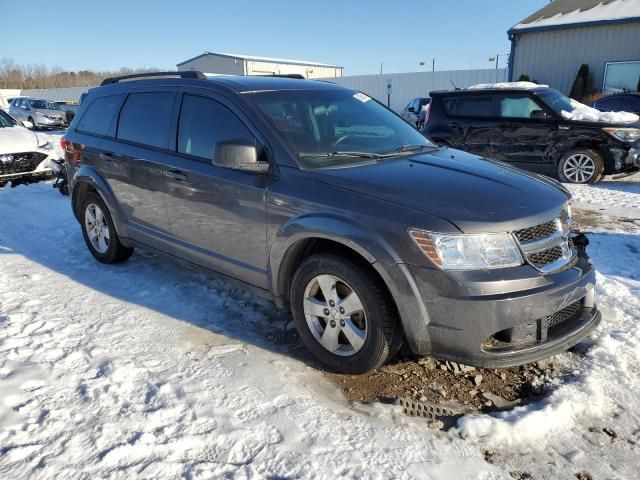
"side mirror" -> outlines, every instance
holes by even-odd
[[[414,107],[409,107],[408,110],[408,112],[415,113],[416,113],[416,111]]]
[[[545,112],[542,110],[533,110],[530,114],[530,118],[533,119],[539,119],[537,120],[544,119],[548,119],[549,115]]]
[[[258,173],[268,173],[270,166],[268,162],[258,160],[258,153],[256,147],[245,143],[235,142],[220,142],[215,145],[213,153],[213,164],[220,167],[253,172]]]
[[[33,123],[25,120],[21,122],[24,127],[29,129],[33,129],[34,127]]]

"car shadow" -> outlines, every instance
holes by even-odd
[[[605,190],[616,191],[624,193],[631,193],[640,194],[640,172],[631,180],[623,181],[602,181],[592,186],[595,188]]]
[[[17,254],[79,284],[82,288],[67,293],[71,295],[81,295],[94,291],[138,307],[143,307],[179,321],[185,322],[237,341],[294,358],[316,368],[322,368],[300,342],[293,325],[289,312],[279,311],[271,301],[264,299],[233,283],[220,280],[213,271],[209,274],[161,253],[138,249],[127,262],[115,265],[101,264],[92,257],[85,246],[79,225],[72,216],[68,197],[62,197],[45,183],[26,187],[18,187],[20,191],[7,205],[8,195],[0,197],[0,216],[2,223],[0,230],[0,264],[6,254]],[[22,202],[26,190],[31,188],[42,201]],[[28,205],[24,212],[9,212],[12,206],[19,209],[21,203]],[[54,279],[50,288],[55,291],[56,287]]]

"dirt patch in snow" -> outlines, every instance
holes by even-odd
[[[529,364],[524,366],[504,369],[481,369],[428,357],[417,358],[405,357],[400,360],[365,375],[354,375],[326,374],[342,391],[347,400],[359,402],[392,402],[402,397],[450,408],[461,413],[510,409],[517,405],[539,399],[547,390],[552,381],[559,373],[550,361]]]
[[[640,232],[640,219],[636,219],[620,217],[608,215],[592,210],[586,209],[574,208],[574,223],[576,228],[586,233],[593,230],[621,231],[623,232],[636,233]]]

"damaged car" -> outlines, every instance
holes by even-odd
[[[0,111],[0,189],[10,182],[12,186],[40,181],[52,177],[59,167],[55,162],[56,158],[55,148],[49,141],[31,131],[29,122],[22,122],[22,125],[15,119],[3,111]]]

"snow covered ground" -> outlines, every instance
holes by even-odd
[[[423,421],[405,417],[391,405],[349,405],[326,379],[277,339],[283,327],[269,304],[202,274],[188,271],[165,258],[139,251],[124,265],[107,266],[96,263],[86,249],[67,200],[46,184],[0,189],[0,478],[380,478],[483,479],[516,478],[525,471],[537,478],[573,478],[577,472],[588,472],[591,478],[637,479],[640,457],[640,233],[616,232],[592,234],[590,251],[598,271],[598,295],[605,319],[599,330],[573,352],[560,355],[554,360],[572,372],[557,382],[551,394],[539,402],[504,413],[464,417],[449,433],[429,430]],[[587,191],[572,186],[577,201],[609,208],[613,197],[625,200],[627,209],[640,208],[639,184],[606,182]]]

